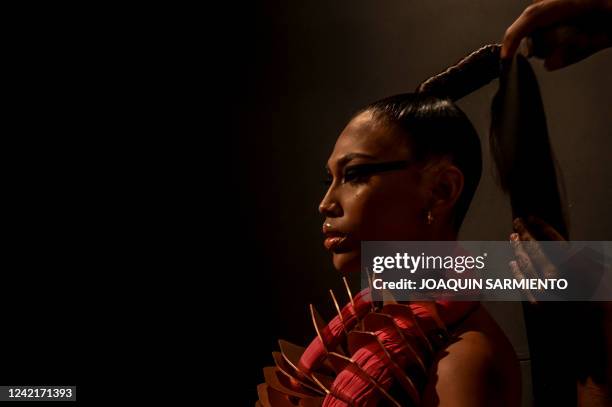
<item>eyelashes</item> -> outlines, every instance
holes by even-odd
[[[364,164],[362,165],[358,165],[346,167],[341,181],[342,184],[358,184],[366,182],[370,177],[376,173],[381,172],[370,164]],[[328,187],[333,183],[333,177],[328,173],[323,181],[323,184]]]
[[[359,184],[364,182],[372,175],[376,172],[375,170],[370,168],[366,165],[359,166],[355,166],[347,167],[344,173],[343,183]]]
[[[341,182],[344,184],[348,183],[354,185],[364,183],[368,181],[369,177],[378,173],[405,169],[411,162],[404,160],[402,161],[397,161],[378,163],[373,163],[354,165],[345,167],[343,177]],[[324,180],[323,179],[323,184],[329,187],[333,181],[332,175],[328,171]]]

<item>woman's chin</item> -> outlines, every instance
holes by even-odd
[[[336,253],[333,254],[333,265],[340,273],[344,274],[351,273],[360,272],[360,254],[359,250],[348,251],[350,252]]]

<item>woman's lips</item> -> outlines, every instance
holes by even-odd
[[[331,223],[325,222],[322,227],[322,231],[325,236],[324,243],[325,248],[329,251],[336,253],[341,253],[349,250],[350,245],[348,239],[348,234],[340,231],[335,228]]]
[[[332,236],[328,236],[324,241],[324,245],[327,250],[331,251],[335,251],[335,250],[340,248],[341,244],[345,241],[346,241],[347,237],[346,235],[336,235]]]

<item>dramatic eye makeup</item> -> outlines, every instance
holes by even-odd
[[[357,164],[345,166],[343,172],[342,183],[349,183],[356,184],[367,181],[370,176],[380,173],[404,169],[409,165],[410,161],[408,160],[401,160],[397,161]],[[328,168],[326,168],[327,177],[323,180],[325,185],[330,186],[333,181],[333,178]]]

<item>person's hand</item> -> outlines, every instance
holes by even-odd
[[[558,69],[579,61],[602,49],[612,46],[612,0],[534,0],[522,13],[506,31],[503,40],[501,52],[501,59],[507,59],[512,58],[524,38],[525,52],[528,56],[536,56],[545,60],[545,67],[550,70]]]
[[[562,308],[560,303],[547,303],[551,306],[543,309],[544,303],[538,303],[533,292],[525,290],[525,294],[530,303],[547,312],[539,316],[539,321],[546,324],[549,320],[560,321],[554,317],[561,314],[563,324],[573,328],[560,337],[549,338],[556,341],[561,340],[559,349],[574,349],[579,362],[574,362],[574,369],[582,379],[578,381],[579,404],[602,405],[612,396],[612,380],[605,381],[605,377],[612,378],[612,362],[608,351],[612,345],[612,332],[609,328],[612,317],[612,303],[599,300],[592,302],[582,301],[566,302]],[[512,273],[516,279],[533,278],[557,278],[561,276],[571,279],[570,284],[580,284],[574,291],[586,296],[601,284],[601,276],[605,273],[610,273],[599,253],[590,251],[588,247],[577,252],[570,249],[570,244],[552,227],[537,217],[529,217],[526,221],[520,218],[513,220],[514,233],[510,235],[516,258],[509,263]],[[557,267],[552,263],[535,238],[534,233],[543,240],[557,241],[560,249],[568,254],[564,262]],[[603,292],[611,292],[612,288],[604,285]]]
[[[536,217],[529,217],[529,227],[523,219],[517,217],[513,222],[513,228],[515,232],[510,235],[510,238],[515,255],[515,260],[510,262],[510,270],[512,274],[517,280],[530,279],[554,279],[558,278],[560,273],[557,268],[550,260],[534,236],[530,228],[539,232],[538,234],[546,238],[546,240],[564,242],[559,244],[562,247],[566,247],[566,241],[553,227]],[[523,292],[532,304],[537,302],[533,293],[527,290]]]
[[[607,266],[601,249],[594,245],[573,245],[567,241],[551,226],[539,218],[531,216],[526,220],[518,218],[513,221],[513,228],[515,232],[510,235],[510,239],[515,257],[509,264],[511,273],[516,280],[530,279],[565,279],[571,287],[566,294],[567,298],[579,298],[583,300],[590,298],[598,290],[605,292],[610,292],[608,288],[609,276],[612,271]],[[537,303],[536,293],[524,289],[524,294],[531,303]],[[545,251],[537,239],[542,241],[557,242],[553,244],[547,244]]]

